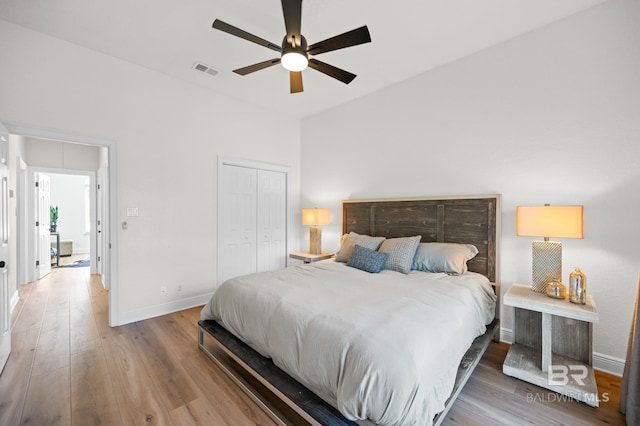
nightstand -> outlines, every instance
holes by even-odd
[[[304,263],[309,263],[327,259],[328,259],[334,256],[330,253],[312,254],[308,252],[296,252],[289,255],[290,258],[304,261]]]
[[[598,323],[599,317],[592,295],[587,295],[587,305],[572,304],[566,299],[555,299],[548,297],[545,293],[533,292],[530,286],[513,284],[503,297],[504,306],[514,306],[513,327],[513,343],[503,364],[503,373],[576,399],[594,407],[599,405],[596,381],[592,366],[592,333],[593,323]]]

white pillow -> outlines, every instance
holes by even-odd
[[[420,243],[417,249],[413,260],[412,269],[420,271],[431,272],[443,272],[452,275],[460,275],[467,271],[467,262],[478,254],[478,250],[475,246],[468,244],[442,243]]]
[[[373,237],[366,235],[361,235],[351,231],[346,239],[343,236],[343,242],[340,250],[336,253],[335,260],[339,262],[348,262],[355,249],[356,245],[373,250],[377,250],[380,245],[384,240],[384,237]]]

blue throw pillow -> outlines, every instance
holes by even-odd
[[[348,266],[372,273],[378,273],[384,265],[389,255],[386,253],[382,253],[356,244],[354,251],[347,263]]]

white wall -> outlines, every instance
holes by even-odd
[[[625,0],[610,2],[361,99],[302,121],[301,205],[333,208],[335,222],[324,230],[324,249],[337,250],[339,239],[339,203],[341,199],[502,193],[502,229],[500,271],[503,293],[512,282],[529,283],[531,279],[531,238],[515,236],[515,207],[519,205],[576,204],[585,205],[585,239],[563,241],[563,279],[566,283],[572,266],[581,266],[587,275],[588,292],[594,295],[601,319],[594,329],[594,349],[601,367],[611,361],[616,372],[625,353],[640,262],[637,250],[640,233],[637,220],[640,202],[640,2]],[[502,326],[509,332],[512,325],[510,309],[503,309]]]
[[[120,314],[117,322],[133,320],[198,303],[212,288],[216,275],[216,156],[237,157],[291,166],[291,211],[299,211],[300,123],[269,111],[255,108],[207,90],[0,20],[0,94],[0,121],[40,127],[117,142],[117,163],[118,215],[110,222],[118,231],[118,298]],[[125,216],[126,207],[138,207],[140,216],[131,219]],[[289,236],[290,241],[299,239],[296,227]],[[168,288],[167,296],[159,296],[162,285]],[[123,231],[121,223],[128,221],[128,229]]]
[[[47,174],[50,176],[51,188],[51,206],[58,206],[59,210],[58,230],[61,241],[73,241],[73,254],[90,253],[90,234],[85,232],[85,209],[91,208],[85,201],[85,188],[89,186],[89,176],[70,175],[60,174]]]

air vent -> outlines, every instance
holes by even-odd
[[[210,75],[215,76],[220,73],[220,71],[214,68],[199,62],[196,62],[193,66],[194,69],[208,74]]]

